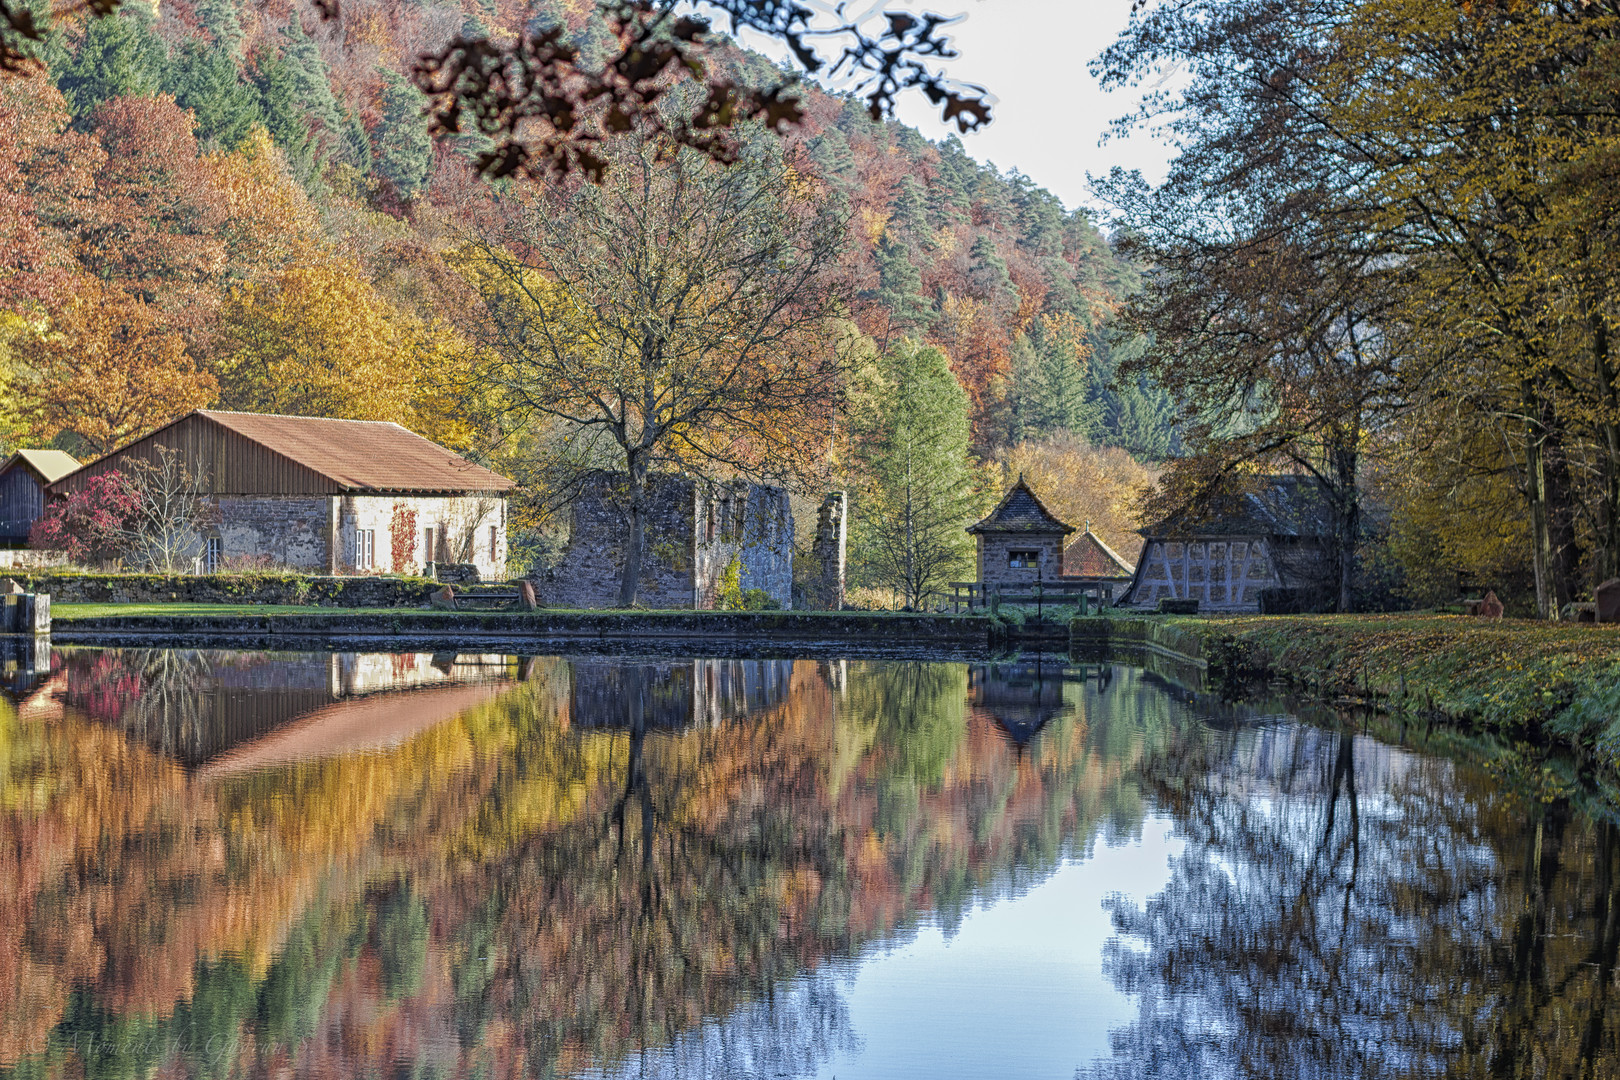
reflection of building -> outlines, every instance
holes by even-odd
[[[433,688],[502,682],[508,673],[505,657],[327,653],[245,653],[199,650],[111,649],[59,651],[56,698],[61,704],[118,727],[186,766],[196,766],[320,712],[333,725],[326,730],[334,749],[353,748],[354,739],[364,734],[341,726],[331,708],[383,696],[394,704],[373,715],[367,726],[382,735],[392,721],[387,711],[423,718],[427,699],[418,695]],[[434,715],[441,720],[466,706],[461,697],[441,697]],[[322,739],[305,733],[305,751],[319,752]]]
[[[690,660],[638,661],[603,659],[571,661],[571,717],[576,726],[607,728],[682,728],[694,725],[714,725],[763,711],[785,700],[791,688],[793,660]]]
[[[1047,723],[1072,711],[1075,707],[1064,699],[1065,667],[1061,661],[1036,659],[1006,663],[978,664],[969,666],[969,701],[972,706],[990,716],[1020,746],[1024,745]]]

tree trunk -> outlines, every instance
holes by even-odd
[[[1337,573],[1337,610],[1342,614],[1353,610],[1353,588],[1355,560],[1359,539],[1360,515],[1359,492],[1357,484],[1358,454],[1353,434],[1347,445],[1342,445],[1329,451],[1336,490],[1333,499]]]
[[[1597,580],[1602,581],[1620,575],[1620,397],[1617,393],[1615,372],[1610,360],[1608,324],[1600,315],[1590,318],[1593,338],[1594,373],[1603,407],[1604,418],[1599,426],[1604,438],[1604,453],[1600,470],[1601,484],[1596,561]]]
[[[1571,481],[1555,409],[1527,383],[1524,389],[1526,412],[1526,493],[1530,506],[1538,618],[1559,620],[1562,607],[1574,598],[1579,589],[1580,552],[1575,533],[1575,516],[1571,500]]]
[[[617,606],[623,608],[633,607],[638,601],[639,578],[645,543],[646,494],[648,469],[645,455],[633,449],[628,456],[628,525],[621,582]]]

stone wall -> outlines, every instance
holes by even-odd
[[[364,576],[313,576],[265,573],[198,575],[43,573],[12,574],[27,590],[50,594],[54,603],[207,603],[272,605],[299,605],[368,608],[413,608],[421,606],[437,584],[426,579]]]
[[[684,477],[660,476],[649,479],[646,537],[638,586],[638,604],[650,608],[713,608],[723,573],[734,558],[740,562],[742,589],[761,588],[784,608],[791,607],[793,522],[786,492],[780,488],[742,483],[708,483]],[[627,494],[624,474],[601,472],[586,479],[569,506],[569,542],[556,566],[532,574],[542,605],[554,607],[601,608],[617,604],[628,531]]]
[[[476,565],[484,580],[503,580],[507,553],[505,499],[486,496],[440,496],[388,495],[380,496],[223,496],[218,499],[219,521],[218,529],[225,569],[283,568],[329,574],[420,573],[429,562],[466,561]],[[399,566],[394,566],[392,532],[395,508],[402,505],[416,511],[409,551]],[[359,565],[361,529],[372,532],[371,566]],[[432,528],[434,552],[427,552],[427,530]],[[460,551],[470,531],[472,535],[471,552]],[[336,553],[330,550],[329,540],[335,530],[338,540]]]
[[[842,610],[845,598],[847,550],[847,495],[842,491],[827,494],[819,508],[816,529],[811,548],[811,563],[804,577],[805,601],[810,608],[826,610]]]
[[[27,549],[0,549],[0,570],[37,570],[68,565],[67,552]]]
[[[260,565],[320,572],[328,571],[329,499],[321,496],[261,496],[243,497],[223,496],[218,499],[219,523],[217,530],[226,567]]]
[[[1033,585],[1037,580],[1056,581],[1061,575],[1064,535],[1057,533],[978,533],[978,551],[979,581],[1002,586],[1016,586]],[[1039,567],[1019,568],[1008,567],[1011,551],[1035,551],[1041,559]]]

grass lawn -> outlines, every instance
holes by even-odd
[[[1271,673],[1325,696],[1375,697],[1394,708],[1436,713],[1514,738],[1563,741],[1594,753],[1611,767],[1620,767],[1620,626],[1513,620],[1484,620],[1456,615],[1398,614],[1393,615],[1172,617],[1165,622],[1202,639],[1212,666],[1233,673]]]

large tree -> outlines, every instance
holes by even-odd
[[[484,379],[517,411],[548,420],[573,459],[587,465],[609,464],[626,475],[627,532],[619,604],[636,603],[644,548],[649,476],[656,470],[780,479],[802,474],[825,455],[841,390],[836,325],[841,301],[832,279],[846,227],[791,167],[774,140],[759,140],[729,169],[658,138],[624,140],[608,148],[614,166],[600,186],[573,178],[560,186],[520,192],[508,223],[469,239],[459,259],[480,300],[467,328],[490,349]]]
[[[971,572],[971,544],[965,530],[976,508],[969,464],[969,399],[941,351],[903,338],[881,359],[871,386],[865,387],[853,421],[857,449],[869,471],[856,503],[856,546],[861,575],[870,583],[900,592],[907,607],[919,608],[954,578]]]

